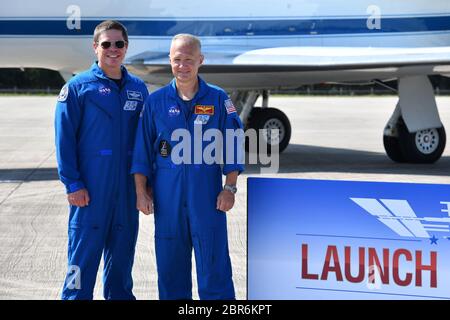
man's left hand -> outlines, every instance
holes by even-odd
[[[231,192],[227,190],[222,190],[218,196],[217,201],[217,205],[216,209],[220,210],[225,212],[230,210],[233,206],[235,201],[235,195]]]

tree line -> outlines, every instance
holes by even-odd
[[[27,68],[22,70],[15,68],[0,69],[0,89],[27,89],[58,90],[64,85],[65,81],[57,71],[37,68]],[[360,92],[364,93],[369,92],[369,88],[374,88],[373,92],[378,93],[391,93],[391,90],[382,87],[378,85],[364,85],[366,86],[354,85],[318,84],[313,85],[301,86],[297,89],[278,91],[273,93],[286,93],[293,94],[297,93],[308,94],[314,94],[320,92],[327,94],[335,94],[352,92],[356,93]],[[431,82],[436,92],[450,94],[450,78],[439,76],[430,76]],[[395,89],[397,85],[395,80],[388,84]]]
[[[23,89],[59,89],[63,86],[65,82],[59,73],[60,72],[45,69],[31,68],[27,68],[23,70],[14,68],[7,68],[3,69],[0,69],[0,89],[10,89],[14,88]]]

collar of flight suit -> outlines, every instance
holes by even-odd
[[[208,86],[206,83],[202,78],[198,76],[198,77],[199,88],[192,101],[200,99],[208,93]],[[169,89],[169,94],[172,98],[176,99],[179,97],[177,91],[176,85],[176,81],[174,78],[170,83]]]
[[[111,79],[107,77],[103,70],[98,66],[98,61],[97,61],[93,63],[91,67],[91,71],[96,77],[110,81],[112,81]],[[122,65],[121,64],[122,80],[122,84],[125,84],[129,77],[127,69]]]

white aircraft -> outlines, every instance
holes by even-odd
[[[233,0],[221,1],[137,0],[126,2],[115,0],[44,0],[36,1],[3,1],[0,13],[0,67],[41,67],[59,71],[66,80],[76,73],[87,68],[95,58],[91,49],[93,28],[104,19],[118,19],[129,29],[130,41],[126,64],[131,71],[153,85],[165,85],[171,78],[168,56],[171,37],[178,33],[190,33],[201,37],[205,63],[201,71],[204,79],[227,89],[240,112],[241,118],[248,128],[280,129],[279,135],[265,137],[269,144],[278,144],[281,151],[289,144],[291,130],[289,120],[280,110],[267,107],[270,89],[293,88],[306,84],[333,82],[357,83],[375,81],[381,84],[387,80],[397,79],[399,100],[384,130],[384,146],[389,157],[395,161],[431,163],[439,159],[445,147],[446,135],[439,117],[433,90],[427,75],[450,75],[450,2],[446,0],[351,0],[344,2],[329,0]],[[259,95],[263,98],[262,108],[253,108]]]

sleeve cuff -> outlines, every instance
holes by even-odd
[[[76,181],[76,182],[66,185],[66,192],[68,193],[72,193],[85,188],[85,185],[80,181]]]
[[[223,175],[227,175],[229,173],[234,171],[238,171],[238,174],[241,174],[244,170],[244,165],[239,164],[237,165],[225,165],[223,169]]]
[[[144,175],[148,178],[151,178],[151,171],[149,167],[145,165],[135,164],[131,166],[130,174],[134,174],[138,173]]]

